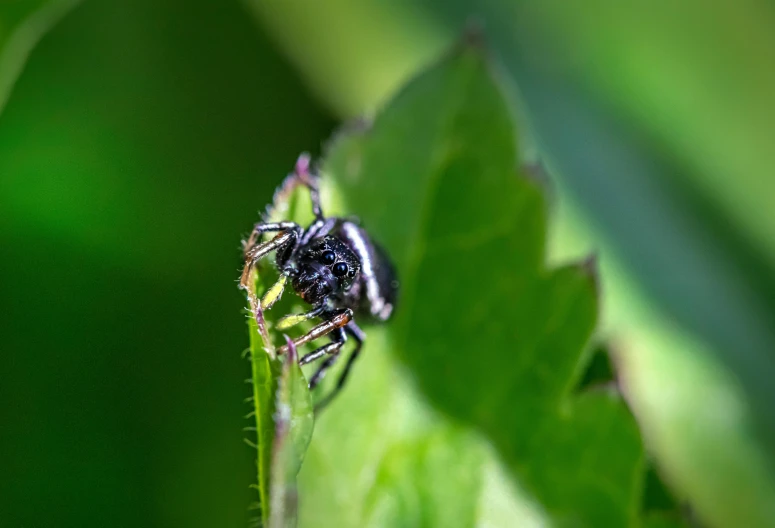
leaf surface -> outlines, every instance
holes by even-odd
[[[546,221],[541,189],[517,171],[517,144],[510,110],[480,49],[469,45],[416,79],[390,103],[367,133],[339,138],[330,153],[324,169],[335,178],[346,211],[356,215],[395,260],[402,286],[395,321],[390,323],[387,346],[400,358],[432,405],[447,415],[480,431],[492,442],[514,478],[534,495],[558,524],[594,526],[626,526],[636,518],[642,477],[642,446],[635,423],[616,391],[605,387],[574,394],[574,389],[589,358],[585,347],[594,327],[598,308],[593,266],[585,263],[548,271],[543,264]]]
[[[275,426],[272,459],[270,525],[273,528],[296,527],[298,497],[296,486],[296,478],[312,435],[314,420],[312,403],[306,380],[303,375],[299,366],[297,352],[291,340],[288,338],[289,352],[283,362],[276,399]]]
[[[314,419],[311,397],[306,380],[301,371],[295,347],[291,347],[291,352],[284,358],[278,358],[268,334],[262,334],[255,319],[252,315],[249,319],[250,351],[254,410],[251,414],[255,421],[255,443],[249,442],[257,451],[257,479],[256,489],[259,497],[257,508],[260,512],[260,525],[276,528],[296,525],[297,505],[296,476],[300,468],[312,435]]]

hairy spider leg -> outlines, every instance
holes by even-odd
[[[253,285],[249,284],[250,280],[251,272],[258,261],[267,254],[274,250],[285,247],[289,244],[298,239],[295,231],[285,231],[278,234],[271,240],[253,247],[246,252],[246,262],[240,280],[240,287],[246,291],[256,322],[259,328],[265,335],[265,326],[261,304],[254,291]]]
[[[305,334],[297,338],[293,341],[294,345],[298,347],[328,334],[336,329],[346,326],[353,319],[353,312],[350,308],[333,311],[330,317],[326,317],[323,321],[311,329]],[[284,345],[278,349],[278,354],[284,354],[288,352],[288,345]]]
[[[288,230],[280,233],[270,240],[266,242],[251,247],[246,250],[245,258],[246,262],[243,271],[240,282],[240,287],[250,292],[252,289],[249,284],[250,273],[258,261],[269,253],[275,250],[286,247],[299,239],[296,230]]]
[[[331,356],[324,361],[310,379],[309,384],[309,389],[312,390],[321,382],[329,368],[335,363],[339,356],[338,352],[337,354]],[[316,404],[316,410],[318,410],[318,406]],[[329,398],[324,398],[325,401]]]
[[[313,213],[317,219],[322,219],[323,217],[322,209],[320,201],[319,191],[316,177],[314,180],[310,178],[311,179],[306,180],[305,184],[309,190],[312,206]]]
[[[325,397],[316,404],[315,409],[316,412],[321,410],[330,403],[343,388],[347,380],[353,365],[359,356],[366,336],[362,329],[352,320],[344,328],[345,332],[350,334],[356,342],[355,347],[349,357],[334,389]],[[327,371],[335,361],[338,356],[332,356],[325,361],[319,368],[312,377],[310,383],[310,389],[314,388],[313,380],[316,386],[322,379]]]
[[[259,241],[261,235],[268,232],[287,231],[296,231],[299,236],[303,230],[297,223],[288,221],[283,222],[263,223],[257,223],[254,227],[248,240],[243,245],[243,251],[245,252],[246,258],[248,252],[261,243]]]
[[[293,172],[287,176],[276,190],[273,201],[275,205],[278,203],[288,199],[295,189],[301,185],[305,186],[309,191],[312,204],[312,210],[314,215],[317,220],[323,219],[323,215],[320,200],[318,182],[318,176],[312,173],[310,169],[311,162],[309,154],[303,153],[298,158]]]
[[[246,263],[241,277],[240,286],[250,291],[247,283],[251,272],[257,261],[271,251],[284,248],[293,242],[296,246],[304,230],[296,222],[288,222],[260,223],[256,224],[248,240],[244,245],[244,250]],[[262,304],[265,309],[270,308],[282,295],[287,277],[282,276],[267,292],[262,300]],[[263,233],[283,231],[268,242],[259,242],[259,238]],[[295,241],[290,239],[295,236]]]
[[[313,237],[327,235],[335,226],[340,219],[334,218],[328,219],[324,217],[321,204],[318,183],[318,176],[310,172],[310,158],[308,154],[302,154],[298,158],[294,172],[287,176],[276,192],[274,202],[285,200],[300,186],[306,187],[310,196],[312,210],[315,220],[305,230],[292,222],[280,222],[276,224],[260,224],[256,226],[256,230],[261,226],[275,225],[279,227],[284,226],[298,230],[299,238],[294,249],[306,246]],[[253,238],[252,234],[248,246]],[[264,228],[264,232],[270,229]],[[254,234],[258,235],[254,229]]]
[[[340,327],[331,332],[331,342],[313,351],[301,358],[299,362],[300,365],[304,365],[312,362],[324,356],[330,356],[326,361],[333,359],[337,356],[345,343],[347,338],[346,334]],[[319,380],[317,380],[314,375],[310,380],[309,385],[310,390],[314,388]]]
[[[313,238],[328,235],[334,228],[342,220],[336,217],[333,217],[325,219],[318,219],[313,222],[303,235],[299,244],[301,246],[307,245]]]
[[[311,159],[308,153],[302,153],[297,159],[293,175],[303,184],[309,189],[312,205],[313,213],[317,219],[322,219],[323,215],[320,201],[317,175],[313,174],[310,169]]]
[[[328,345],[332,349],[326,352],[330,355],[319,367],[310,379],[309,384],[309,389],[312,390],[316,387],[323,378],[326,372],[335,362],[338,358],[342,348],[347,339],[347,334],[343,329],[338,329],[336,336],[332,337],[332,343]],[[318,355],[317,357],[310,359],[310,361],[323,356]],[[307,355],[311,356],[317,352],[317,351]]]

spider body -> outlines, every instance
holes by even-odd
[[[303,154],[297,163],[295,172],[288,177],[277,193],[287,193],[300,185],[306,186],[310,193],[315,219],[306,229],[294,222],[264,222],[256,225],[248,241],[244,244],[245,264],[240,285],[250,293],[250,273],[257,263],[272,251],[276,253],[275,262],[281,276],[277,284],[270,288],[262,301],[250,295],[254,313],[268,309],[280,298],[287,280],[293,289],[312,309],[305,313],[286,316],[278,322],[277,328],[282,330],[309,319],[318,318],[322,321],[305,334],[294,340],[294,345],[301,345],[325,336],[330,336],[330,342],[316,349],[300,359],[301,365],[325,358],[309,381],[310,390],[315,387],[338,357],[348,337],[352,337],[356,343],[333,392],[320,402],[319,408],[330,401],[344,386],[352,366],[359,354],[366,336],[354,319],[376,322],[386,322],[392,315],[398,291],[398,284],[393,267],[387,255],[356,222],[344,218],[324,216],[320,205],[317,180],[309,171],[309,158]],[[268,241],[260,240],[264,233],[278,233]],[[279,349],[280,354],[288,351],[285,345]]]

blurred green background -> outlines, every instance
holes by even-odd
[[[528,134],[525,159],[542,158],[550,174],[554,218],[549,259],[556,263],[597,251],[601,265],[603,300],[601,339],[611,340],[624,388],[658,467],[679,498],[688,500],[711,526],[733,526],[740,513],[754,511],[753,520],[775,519],[775,412],[775,211],[769,202],[775,197],[775,7],[769,0],[616,2],[610,1],[361,2],[166,0],[8,0],[0,4],[0,304],[0,526],[245,526],[254,455],[242,442],[249,370],[239,353],[247,346],[242,297],[236,289],[240,242],[301,150],[317,154],[340,120],[375,111],[407,77],[445,50],[472,16],[484,29]]]

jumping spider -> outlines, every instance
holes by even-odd
[[[259,320],[260,311],[269,309],[280,297],[288,279],[294,291],[313,308],[305,313],[286,316],[277,323],[276,328],[282,330],[316,317],[323,321],[293,341],[297,347],[329,334],[331,341],[302,357],[298,363],[302,365],[326,357],[309,381],[309,388],[314,389],[337,359],[349,335],[355,340],[356,344],[333,391],[318,406],[324,406],[342,389],[366,337],[354,318],[383,323],[391,317],[396,299],[398,284],[392,264],[384,251],[373,242],[365,230],[352,220],[336,217],[325,217],[321,209],[318,186],[318,177],[310,172],[308,155],[302,155],[298,159],[294,173],[288,176],[275,195],[287,194],[300,185],[306,186],[310,194],[314,219],[307,229],[292,221],[257,223],[244,247],[245,264],[239,286],[248,291],[254,313]],[[274,250],[276,254],[276,265],[281,278],[269,288],[261,302],[252,294],[251,273],[258,261]],[[278,233],[268,241],[261,240],[264,233]],[[288,345],[278,348],[278,354],[287,353],[288,349]]]

